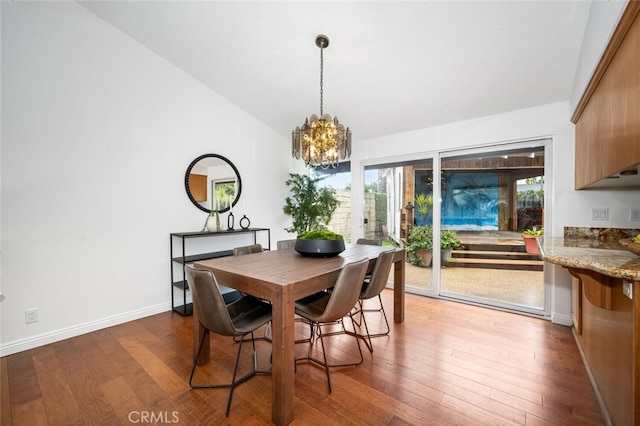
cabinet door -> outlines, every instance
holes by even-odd
[[[201,202],[207,201],[207,176],[203,175],[199,175],[192,173],[189,176],[189,188],[193,197],[196,201]]]
[[[640,144],[637,139],[640,132],[640,89],[640,33],[640,19],[635,15],[627,33],[623,35],[618,48],[612,56],[605,53],[599,67],[610,57],[610,62],[601,76],[591,94],[585,93],[588,100],[583,110],[575,122],[576,126],[575,184],[575,189],[583,189],[596,182],[635,166],[640,162]],[[606,50],[614,50],[615,43],[610,43]],[[637,10],[639,6],[635,5],[629,9]],[[598,75],[594,75],[593,79],[597,80]]]

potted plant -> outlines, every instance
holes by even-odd
[[[433,231],[431,225],[420,225],[412,228],[409,234],[405,249],[408,255],[407,260],[414,265],[427,267],[431,264],[433,244]]]
[[[535,226],[531,228],[527,229],[522,233],[522,237],[524,241],[525,245],[525,249],[527,253],[536,255],[540,255],[537,239],[544,235],[544,228]]]
[[[328,257],[335,256],[345,250],[345,245],[343,236],[327,229],[319,229],[308,231],[298,235],[294,248],[301,255],[313,257]]]
[[[451,259],[451,254],[452,250],[462,247],[462,241],[458,239],[456,232],[453,230],[442,230],[440,236],[440,241],[442,257],[443,260],[447,260]]]
[[[335,189],[328,187],[318,187],[319,178],[313,178],[307,175],[303,175],[292,173],[289,178],[285,183],[290,189],[291,195],[286,198],[283,210],[286,215],[290,215],[293,219],[293,225],[285,230],[299,234],[307,231],[325,228],[330,221],[336,209],[340,203],[335,196]]]
[[[203,228],[201,232],[207,231],[212,232],[220,231],[221,229],[220,219],[218,210],[212,210],[206,219]]]
[[[433,230],[431,225],[421,225],[413,228],[410,233],[408,239],[408,244],[405,248],[408,254],[408,261],[415,265],[429,266],[431,264],[433,245]],[[443,260],[451,259],[451,250],[462,247],[462,241],[458,239],[457,234],[452,230],[441,230],[440,246]]]

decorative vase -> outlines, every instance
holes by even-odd
[[[244,229],[248,229],[250,225],[250,221],[248,217],[245,215],[243,215],[239,222],[241,228]]]
[[[230,212],[228,216],[227,230],[233,230],[234,228],[234,216],[232,212]]]
[[[205,228],[210,232],[217,232],[221,230],[222,228],[220,223],[220,219],[219,214],[217,211],[213,211],[207,218],[206,222],[205,223]]]
[[[294,247],[297,252],[304,256],[311,257],[331,257],[336,256],[345,250],[345,244],[343,239],[335,240],[319,240],[297,239]]]

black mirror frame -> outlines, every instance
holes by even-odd
[[[237,190],[236,195],[232,203],[232,207],[236,205],[240,197],[242,189],[242,184],[239,172],[235,165],[227,158],[221,155],[215,154],[203,154],[192,161],[186,170],[185,179],[185,187],[188,197],[195,206],[201,210],[210,214],[213,210],[208,209],[197,202],[191,193],[189,186],[189,177],[192,169],[199,161],[205,158],[217,158],[227,163],[233,170],[236,175],[237,181]],[[231,209],[228,207],[217,211],[223,213]]]

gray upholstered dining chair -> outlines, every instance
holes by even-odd
[[[377,259],[370,278],[364,280],[359,297],[356,309],[351,314],[351,321],[360,329],[364,326],[364,334],[355,332],[358,338],[362,338],[370,352],[373,352],[371,338],[376,337],[384,336],[389,334],[390,328],[382,300],[381,295],[387,284],[395,253],[395,250],[389,250],[380,254]],[[365,312],[381,312],[386,325],[386,331],[378,333],[371,334],[366,321]],[[377,296],[380,308],[364,308],[364,301],[375,298]],[[355,320],[357,315],[360,320]]]
[[[358,240],[357,238],[356,244],[369,245],[381,246],[382,244],[382,240],[380,239],[373,239],[363,238],[359,238]]]
[[[296,239],[291,239],[287,240],[283,240],[277,241],[277,249],[279,250],[293,248],[295,247]]]
[[[236,256],[256,253],[263,252],[263,248],[261,244],[253,244],[251,245],[236,247],[233,250],[233,255]]]
[[[310,338],[295,342],[299,343],[309,342],[307,357],[296,359],[296,363],[305,360],[311,361],[324,367],[326,373],[329,391],[332,392],[329,368],[360,365],[363,361],[363,356],[360,344],[360,339],[354,334],[360,357],[359,363],[328,364],[324,341],[325,336],[322,331],[322,325],[339,321],[350,313],[357,303],[369,261],[366,257],[362,260],[348,264],[343,267],[331,292],[322,291],[299,300],[295,302],[295,313],[310,325]],[[311,356],[312,348],[316,334],[319,338],[322,347],[323,361]],[[329,333],[327,337],[336,333]]]
[[[263,252],[263,246],[257,243],[251,245],[235,247],[233,250],[233,256],[240,256]],[[267,340],[271,341],[269,335],[271,324],[270,320],[265,328],[263,338]],[[237,341],[237,337],[235,340]],[[237,293],[241,294],[240,292]]]
[[[373,238],[374,239],[368,238],[361,238],[357,239],[356,244],[365,245],[381,246],[382,244],[382,240]],[[368,279],[371,277],[372,269],[373,268],[370,264],[370,268],[367,271],[366,279],[367,278]]]
[[[251,245],[243,246],[233,248],[233,255],[236,256],[262,252],[264,248],[259,244],[255,244]],[[220,289],[223,295],[223,297],[226,303],[230,303],[239,298],[242,297],[242,293],[234,289],[221,285],[220,284]]]
[[[199,270],[187,265],[185,270],[194,305],[198,313],[198,320],[203,328],[196,354],[193,360],[193,365],[189,379],[190,388],[213,388],[230,387],[225,416],[228,416],[235,387],[256,374],[270,374],[270,371],[258,370],[256,347],[253,332],[271,320],[272,314],[271,305],[251,296],[244,296],[227,305],[224,300],[219,290],[218,284],[212,272],[207,270]],[[237,337],[239,342],[231,383],[199,384],[194,384],[194,374],[196,370],[197,360],[202,350],[206,330],[220,335]],[[242,377],[237,378],[239,360],[245,338],[250,333],[253,350],[253,369]]]

